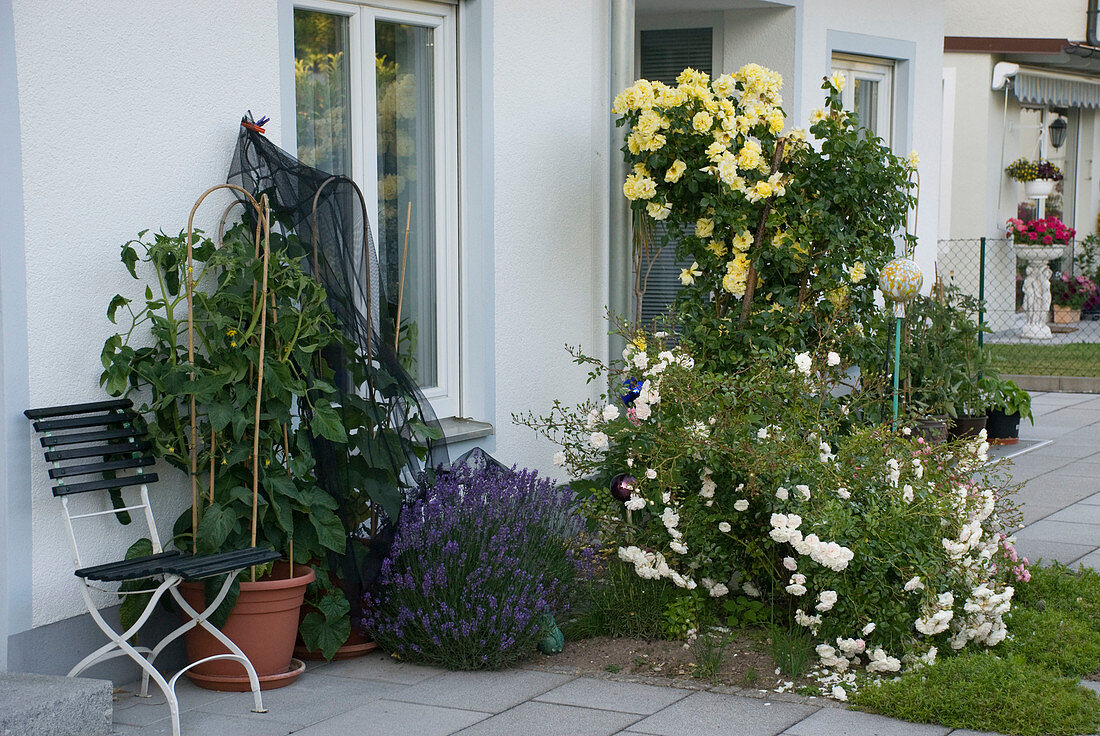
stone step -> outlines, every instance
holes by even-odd
[[[25,673],[0,673],[0,736],[106,736],[111,732],[112,716],[112,685],[111,681]]]

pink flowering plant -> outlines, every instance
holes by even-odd
[[[1066,225],[1058,218],[1054,216],[1050,216],[1043,219],[1025,221],[1019,218],[1010,218],[1007,223],[1007,234],[1012,238],[1014,243],[1026,245],[1050,245],[1067,244],[1075,235],[1076,231]]]
[[[789,615],[789,623],[813,637],[821,666],[840,682],[852,683],[857,664],[873,674],[892,673],[970,645],[993,646],[1002,641],[1015,583],[1027,574],[1026,561],[1017,560],[1008,531],[1015,518],[1007,479],[987,461],[985,440],[931,447],[907,433],[862,422],[865,400],[859,393],[834,397],[844,380],[841,355],[826,346],[735,373],[709,373],[683,347],[669,347],[662,336],[637,335],[624,352],[624,367],[616,369],[579,354],[575,359],[592,367],[592,376],[610,387],[601,401],[570,408],[557,403],[549,415],[516,417],[562,446],[555,459],[588,495],[585,507],[607,547],[653,585],[671,585],[700,617],[691,627],[705,626],[707,613],[727,600],[764,599]]]
[[[1079,310],[1084,308],[1087,303],[1095,301],[1100,290],[1095,282],[1087,276],[1074,276],[1066,273],[1062,273],[1051,279],[1051,296],[1053,304]]]

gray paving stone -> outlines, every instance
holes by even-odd
[[[1082,499],[1079,503],[1090,505],[1100,505],[1100,492],[1084,499]]]
[[[818,709],[809,706],[703,692],[698,692],[631,726],[628,732],[669,736],[697,736],[701,734],[727,734],[739,736],[773,736],[814,713]]]
[[[1064,507],[1057,505],[1047,505],[1026,501],[1019,504],[1022,515],[1024,524],[1032,524],[1057,512]]]
[[[251,693],[237,693],[205,705],[200,708],[206,712],[242,716],[257,719],[270,719],[299,726],[312,724],[327,719],[351,706],[397,695],[409,686],[396,683],[327,676],[306,671],[293,686],[263,692],[263,705],[269,712],[265,714],[250,713],[253,702]]]
[[[1100,682],[1097,682],[1089,680],[1081,680],[1080,685],[1095,692],[1100,694]]]
[[[194,734],[207,734],[221,736],[287,736],[298,727],[274,720],[265,720],[261,717],[251,718],[208,713],[200,710],[181,712],[181,733],[189,735]],[[170,720],[166,718],[132,731],[141,736],[170,736],[172,732]]]
[[[692,691],[688,690],[634,683],[586,678],[577,678],[545,693],[537,698],[538,701],[645,715],[650,715],[669,705],[690,695]]]
[[[640,719],[638,714],[617,712],[542,702],[527,702],[482,721],[459,732],[461,736],[513,736],[520,733],[526,736],[558,736],[565,734],[580,736],[610,736]]]
[[[941,726],[926,724],[916,724],[862,712],[830,708],[824,708],[784,731],[784,736],[946,736],[952,729]]]
[[[1064,508],[1046,517],[1052,521],[1061,521],[1078,524],[1088,524],[1100,527],[1100,506],[1087,504],[1079,502]]]
[[[395,736],[408,734],[418,736],[448,736],[488,717],[486,713],[387,700],[379,700],[365,706],[356,708],[295,732],[295,736]]]
[[[381,652],[374,652],[364,656],[330,663],[317,671],[328,676],[378,680],[406,684],[415,684],[444,673],[448,671],[439,668],[399,661]]]
[[[117,689],[115,693],[114,712],[114,722],[118,724],[142,726],[154,723],[169,716],[169,711],[163,694],[153,681],[149,688],[150,697],[146,698],[137,697],[136,693],[140,692],[140,682],[134,682]],[[196,709],[227,698],[231,698],[234,694],[199,688],[183,677],[178,681],[175,689],[181,712]],[[246,714],[250,708],[246,708],[236,714]]]
[[[571,680],[574,676],[524,670],[510,670],[490,672],[450,672],[409,687],[393,698],[401,701],[498,713],[544,693]]]
[[[1087,554],[1082,557],[1067,564],[1074,569],[1081,565],[1091,568],[1095,570],[1100,570],[1100,550],[1095,550]]]
[[[0,672],[0,733],[24,736],[106,736],[111,726],[111,683],[106,680],[14,672]]]
[[[993,732],[984,732],[965,729],[957,729],[952,731],[949,736],[1001,736],[1003,735]]]
[[[1019,538],[1016,547],[1018,554],[1022,557],[1027,557],[1030,562],[1035,562],[1042,559],[1046,565],[1050,565],[1054,560],[1067,565],[1096,549],[1094,546],[1074,544],[1067,544],[1029,538],[1023,539]]]
[[[1048,518],[1035,522],[1016,534],[1018,540],[1057,542],[1065,544],[1089,546],[1093,548],[1100,546],[1100,526],[1083,523],[1076,523],[1052,520]]]

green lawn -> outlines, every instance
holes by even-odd
[[[986,347],[993,359],[995,367],[1002,373],[1025,375],[1046,375],[1100,377],[1100,343],[1074,343],[1061,345],[1025,344],[987,344]]]

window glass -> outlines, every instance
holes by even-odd
[[[390,298],[399,298],[401,327],[398,358],[423,387],[437,385],[436,255],[435,146],[436,131],[433,28],[377,19],[375,26],[375,56],[377,113],[378,251]]]
[[[349,87],[348,17],[309,10],[295,9],[294,16],[296,107],[297,111],[296,132],[298,158],[305,163],[330,173],[352,175]]]

